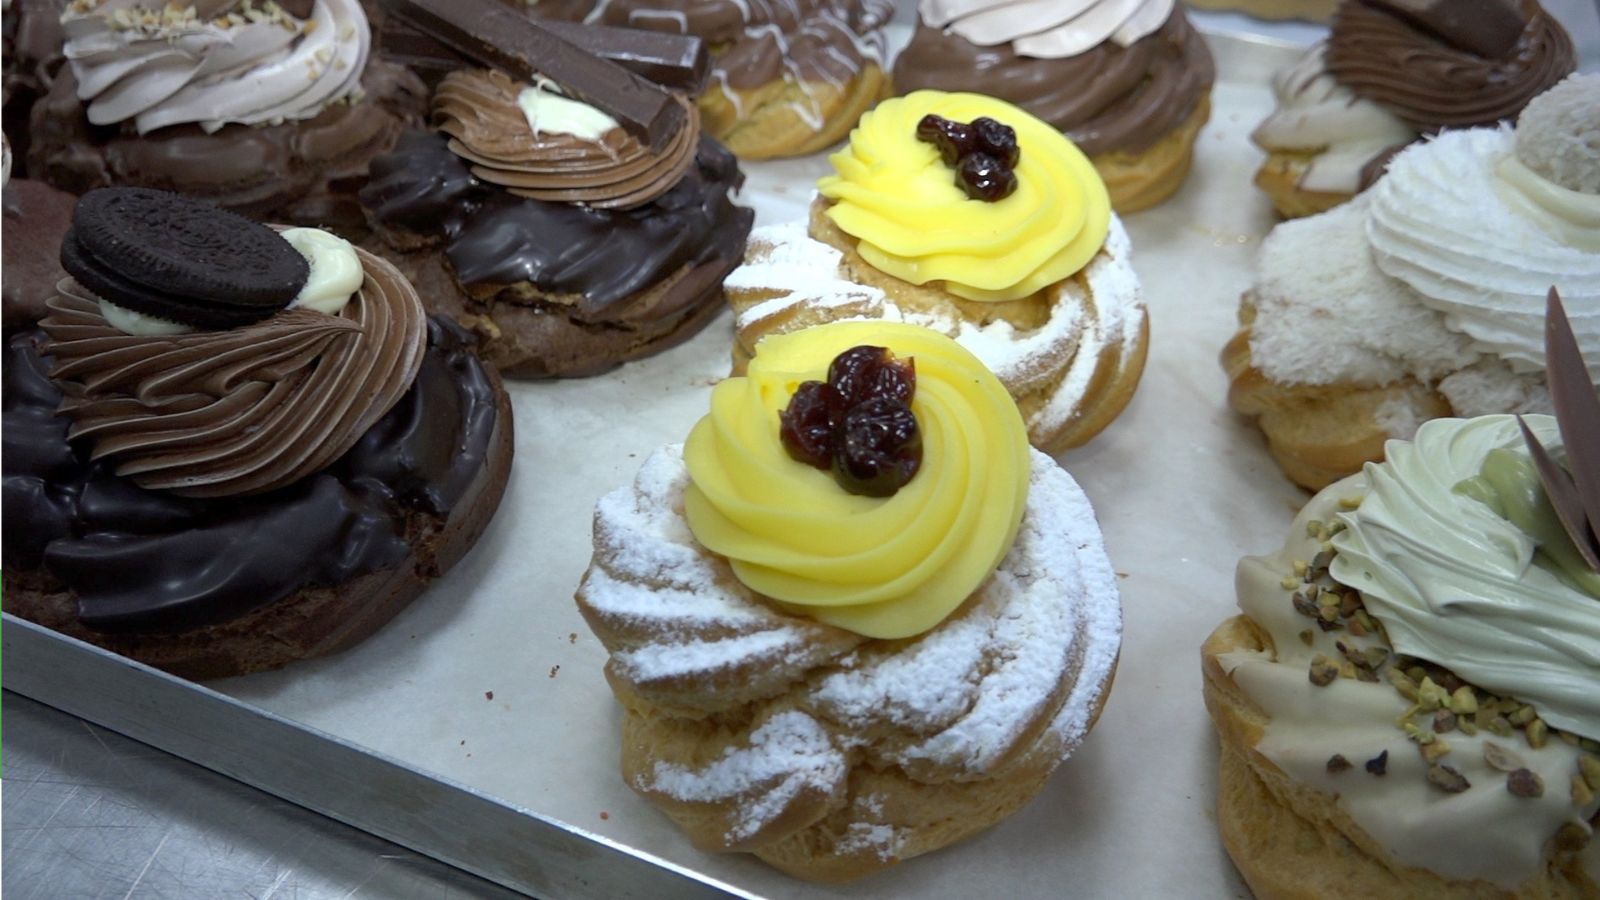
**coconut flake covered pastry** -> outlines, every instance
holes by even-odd
[[[1240,412],[1259,417],[1270,447],[1293,479],[1317,488],[1380,457],[1384,440],[1410,437],[1420,423],[1436,416],[1550,411],[1542,341],[1544,297],[1553,285],[1567,298],[1573,330],[1592,371],[1600,371],[1600,254],[1589,246],[1600,220],[1600,195],[1568,188],[1538,174],[1557,165],[1571,183],[1584,185],[1586,166],[1600,165],[1600,146],[1585,153],[1582,135],[1593,131],[1574,111],[1592,111],[1600,101],[1600,76],[1577,75],[1529,104],[1527,127],[1453,130],[1405,149],[1390,164],[1390,176],[1347,206],[1277,226],[1263,243],[1255,286],[1245,296],[1241,330],[1223,353],[1233,384],[1229,402]]]

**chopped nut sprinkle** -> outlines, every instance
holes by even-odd
[[[1462,793],[1470,788],[1470,782],[1455,769],[1441,763],[1436,763],[1429,766],[1427,772],[1427,778],[1430,783],[1448,793]]]
[[[1485,741],[1483,749],[1483,755],[1486,763],[1495,770],[1508,773],[1525,767],[1524,760],[1512,750],[1504,746],[1491,741]]]
[[[1384,750],[1377,756],[1367,761],[1364,765],[1366,771],[1375,776],[1382,776],[1386,775],[1388,755],[1388,751]]]
[[[1329,774],[1339,774],[1352,768],[1352,765],[1347,758],[1340,754],[1335,754],[1327,760],[1326,769]]]
[[[1544,789],[1542,778],[1536,773],[1526,768],[1520,768],[1508,773],[1506,785],[1508,792],[1515,796],[1525,798],[1536,798],[1542,796]]]

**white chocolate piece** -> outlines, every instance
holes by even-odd
[[[563,96],[556,92],[553,83],[541,82],[522,89],[517,100],[534,134],[547,133],[567,134],[585,140],[597,141],[607,132],[620,127],[616,120],[593,106]]]

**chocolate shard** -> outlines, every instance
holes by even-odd
[[[1600,400],[1556,288],[1552,287],[1547,297],[1546,334],[1547,379],[1558,424],[1566,451],[1568,468],[1587,522],[1568,523],[1568,531],[1593,568],[1600,572],[1600,466]]]
[[[1498,58],[1512,51],[1529,20],[1528,9],[1517,0],[1367,0],[1371,4],[1382,8],[1434,34],[1452,46],[1488,58]]]
[[[1546,494],[1563,526],[1587,564],[1600,571],[1600,557],[1591,540],[1584,510],[1576,488],[1567,472],[1554,460],[1519,415],[1517,419],[1528,450]]]
[[[711,69],[709,54],[702,40],[696,36],[552,20],[543,23],[548,30],[581,49],[617,63],[637,74],[665,87],[694,96],[704,93]],[[380,35],[386,56],[415,70],[430,82],[464,65],[473,64],[471,60],[398,17],[387,16],[381,26]]]
[[[515,78],[530,81],[538,74],[556,82],[567,95],[604,111],[655,153],[664,151],[678,131],[687,125],[687,113],[668,90],[631,72],[616,63],[588,53],[559,37],[542,22],[533,20],[494,0],[382,0],[382,8],[478,63],[501,70]]]

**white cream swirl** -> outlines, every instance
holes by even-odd
[[[1357,510],[1339,516],[1347,527],[1332,540],[1337,553],[1330,571],[1337,580],[1362,592],[1367,610],[1383,622],[1396,651],[1442,665],[1476,686],[1532,704],[1551,726],[1600,739],[1600,600],[1577,590],[1534,561],[1537,542],[1487,506],[1453,489],[1459,482],[1478,475],[1489,452],[1498,448],[1518,450],[1525,445],[1514,416],[1487,416],[1474,419],[1437,419],[1422,425],[1413,443],[1392,441],[1386,447],[1387,462],[1366,466],[1370,489]],[[1559,444],[1559,433],[1552,416],[1528,416],[1528,425],[1548,448]]]
[[[1272,85],[1276,101],[1275,110],[1252,132],[1252,140],[1266,151],[1316,151],[1298,185],[1302,190],[1354,194],[1362,189],[1364,167],[1389,148],[1411,142],[1418,134],[1411,126],[1373,101],[1359,97],[1336,81],[1326,70],[1324,59],[1326,41],[1310,46],[1294,65],[1275,74]]]
[[[1109,40],[1124,48],[1159,29],[1173,13],[1175,0],[980,0],[919,0],[919,14],[929,26],[942,27],[981,47],[1010,43],[1018,55],[1039,58],[1062,58],[1079,55]]]
[[[300,20],[273,4],[246,7],[212,19],[201,20],[192,7],[163,6],[148,0],[92,0],[72,5],[64,15],[65,53],[92,124],[113,124],[131,120],[141,134],[167,126],[196,122],[209,133],[229,124],[260,124],[314,117],[329,104],[356,93],[370,50],[371,30],[359,0],[316,0],[309,19]]]
[[[1545,370],[1543,341],[1545,298],[1552,284],[1560,290],[1579,343],[1591,371],[1600,372],[1600,254],[1572,247],[1508,205],[1494,186],[1496,166],[1513,153],[1513,134],[1509,129],[1479,128],[1444,132],[1435,139],[1409,147],[1390,162],[1387,175],[1374,186],[1366,233],[1376,263],[1383,272],[1412,286],[1424,304],[1444,314],[1447,327],[1471,337],[1475,349],[1501,357],[1517,372]]]

